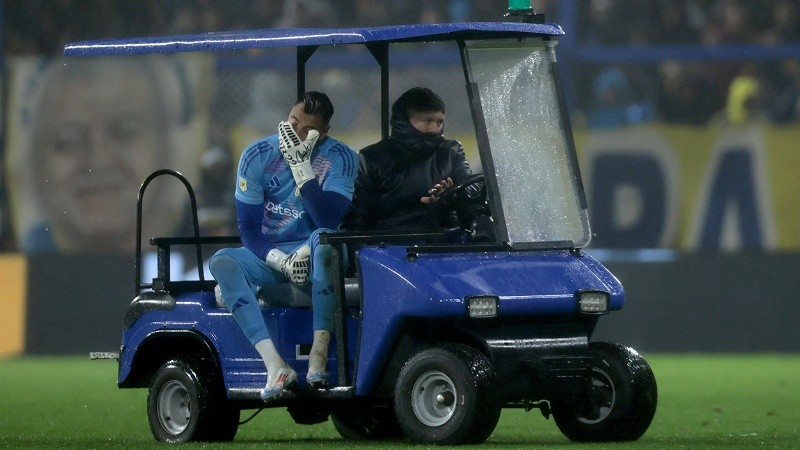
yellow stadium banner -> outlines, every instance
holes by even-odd
[[[800,162],[800,126],[777,127],[765,124],[751,124],[739,127],[697,127],[659,124],[624,128],[608,131],[576,130],[576,140],[595,238],[592,247],[655,248],[737,250],[741,249],[794,250],[800,248]]]
[[[25,328],[27,265],[24,255],[10,254],[0,254],[0,286],[3,286],[3,292],[0,298],[0,306],[3,310],[0,314],[0,358],[20,354],[24,350]]]
[[[703,249],[732,251],[741,249],[800,250],[800,125],[778,126],[759,123],[736,127],[708,126],[685,126],[656,123],[607,130],[575,129],[575,140],[588,201],[593,234],[592,247],[611,248],[665,248],[689,251]],[[461,140],[473,169],[481,170],[474,134],[465,132],[450,132],[447,137]],[[336,135],[357,150],[380,139],[376,133],[347,132]],[[241,146],[258,134],[240,129],[234,140]]]

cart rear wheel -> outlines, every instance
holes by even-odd
[[[232,406],[225,396],[222,384],[216,374],[216,369],[198,361],[171,360],[165,363],[159,368],[151,384],[148,397],[148,418],[154,437],[160,441],[175,443],[194,441],[231,441],[237,432],[239,419],[239,409]]]

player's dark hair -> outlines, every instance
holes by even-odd
[[[310,115],[319,115],[327,125],[334,113],[334,108],[332,103],[327,95],[323,93],[315,91],[310,91],[305,93],[302,97],[295,102],[295,105],[299,104],[303,104],[303,112]]]
[[[410,111],[417,112],[445,112],[445,104],[441,97],[428,88],[422,87],[414,87],[401,95],[394,103],[392,107],[392,113],[396,115],[408,116]]]

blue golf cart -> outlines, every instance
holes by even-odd
[[[623,286],[606,268],[583,250],[591,239],[586,202],[554,49],[563,29],[521,9],[506,22],[457,23],[337,29],[270,29],[72,43],[64,49],[69,57],[288,48],[296,49],[298,94],[306,89],[306,63],[319,47],[367,46],[381,73],[382,135],[389,131],[389,50],[392,45],[456,43],[460,56],[482,172],[451,188],[438,204],[443,211],[473,204],[485,212],[482,220],[462,220],[459,227],[430,233],[393,231],[328,233],[322,239],[334,248],[334,265],[338,273],[335,340],[329,355],[330,385],[323,389],[310,389],[304,382],[312,336],[310,295],[289,283],[260,291],[263,314],[279,352],[300,376],[296,390],[266,404],[258,397],[267,377],[262,361],[227,309],[214,296],[215,281],[203,278],[203,252],[210,245],[239,245],[238,237],[200,236],[193,188],[180,173],[167,169],[152,174],[139,189],[135,297],[126,311],[119,360],[119,388],[148,388],[148,420],[157,441],[232,441],[240,424],[242,410],[283,407],[299,425],[331,421],[345,439],[405,439],[424,444],[478,444],[491,437],[503,408],[538,409],[572,441],[628,441],[638,439],[648,428],[656,411],[657,385],[649,365],[635,350],[617,343],[591,341],[598,319],[624,306]],[[179,178],[189,193],[194,224],[194,235],[149,239],[158,255],[158,275],[142,283],[142,199],[149,182],[160,176]],[[175,246],[188,246],[197,254],[198,280],[172,280],[169,261]]]

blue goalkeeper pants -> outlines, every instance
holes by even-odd
[[[249,340],[253,345],[270,337],[256,297],[259,288],[283,283],[288,281],[283,274],[268,267],[266,263],[247,248],[223,248],[213,255],[209,262],[210,271],[218,283],[225,305],[229,309]],[[333,331],[334,302],[333,293],[333,275],[331,260],[332,250],[330,245],[322,245],[319,241],[319,233],[333,230],[319,229],[314,232],[304,244],[292,244],[287,247],[277,246],[282,251],[289,254],[306,244],[310,245],[311,253],[309,275],[311,290],[313,321],[313,330]]]

